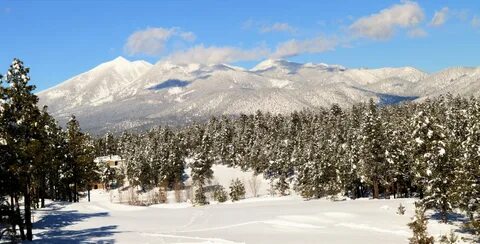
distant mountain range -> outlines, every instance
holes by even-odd
[[[268,111],[275,113],[285,113],[306,108],[315,108],[337,104],[344,107],[373,98],[377,102],[383,104],[391,104],[407,100],[423,99],[447,93],[466,95],[478,95],[480,91],[480,68],[450,68],[431,75],[411,67],[368,69],[350,69],[337,65],[318,64],[308,63],[304,64],[291,62],[284,60],[265,60],[249,70],[224,64],[211,65],[191,64],[175,64],[168,62],[159,62],[154,65],[144,61],[129,61],[121,56],[111,61],[101,64],[93,69],[69,79],[58,85],[38,93],[41,105],[48,105],[50,113],[63,124],[74,113],[80,121],[83,129],[95,133],[112,131],[144,129],[158,124],[181,124],[196,120],[202,120],[214,115],[233,115],[241,113],[253,113],[257,110]]]

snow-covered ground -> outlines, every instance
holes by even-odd
[[[407,226],[413,213],[413,199],[370,200],[364,199],[333,202],[325,199],[306,201],[294,196],[286,197],[267,197],[253,198],[233,203],[213,204],[200,207],[193,207],[188,203],[155,205],[147,207],[111,203],[109,194],[101,190],[92,191],[92,201],[69,204],[57,203],[50,203],[48,209],[40,210],[35,212],[35,238],[38,243],[83,243],[87,242],[106,243],[277,243],[407,243],[411,233]],[[430,220],[429,231],[433,235],[445,234],[456,228],[455,223],[447,225],[441,224],[436,220]],[[407,209],[405,215],[399,215],[395,212],[401,202]]]
[[[247,199],[236,202],[217,203],[212,201],[208,206],[194,207],[190,202],[186,202],[185,191],[182,203],[175,203],[174,192],[168,192],[168,203],[148,206],[131,206],[119,203],[119,195],[117,190],[109,191],[93,190],[90,203],[83,199],[78,203],[49,203],[47,209],[37,210],[34,215],[35,240],[39,243],[193,243],[407,243],[411,233],[407,225],[414,213],[414,199],[369,200],[365,199],[334,201],[323,199],[306,201],[295,195],[284,197],[273,197],[269,195],[269,183],[260,176],[256,178],[259,197],[255,197],[249,184],[252,180],[253,173],[218,165],[214,165],[214,183],[223,185],[227,189],[231,180],[237,178],[244,182],[247,192]],[[429,223],[429,233],[436,236],[458,229],[460,222],[453,222],[449,224],[442,224],[432,217]],[[406,215],[396,214],[399,204],[406,206]],[[126,190],[121,198],[123,203],[129,194]]]

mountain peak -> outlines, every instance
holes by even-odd
[[[118,56],[118,57],[112,60],[112,62],[118,62],[116,63],[121,62],[131,62],[122,56]]]
[[[250,70],[253,71],[262,71],[276,67],[283,66],[281,67],[297,66],[302,64],[300,64],[296,63],[281,59],[267,59],[259,63],[254,67]]]
[[[131,62],[125,58],[121,56],[118,56],[118,57],[108,62],[105,63],[110,64],[111,64],[115,66],[120,65],[129,65]]]

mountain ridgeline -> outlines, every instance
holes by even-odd
[[[349,107],[354,104],[372,99],[379,104],[395,104],[403,101],[420,100],[448,93],[468,96],[477,95],[480,84],[480,68],[450,68],[431,75],[411,67],[368,69],[348,69],[342,66],[310,63],[303,64],[280,60],[266,60],[249,70],[224,64],[209,65],[195,64],[178,64],[162,61],[153,65],[143,61],[129,61],[120,57],[72,78],[56,86],[38,93],[41,105],[48,105],[50,113],[63,124],[74,113],[88,131],[95,133],[103,133],[107,131],[142,130],[160,124],[178,125],[194,121],[205,120],[211,116],[247,114],[253,114],[258,110],[267,112],[284,114],[305,109],[316,109],[337,104],[341,107]]]

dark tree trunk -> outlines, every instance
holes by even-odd
[[[24,208],[25,222],[26,232],[27,230],[26,236],[27,240],[32,241],[33,239],[32,227],[32,223],[31,216],[32,218],[31,208],[31,204],[30,185],[30,178],[28,175],[26,185],[24,191]]]
[[[23,221],[21,217],[20,205],[19,204],[18,197],[19,196],[15,195],[15,201],[16,209],[15,220],[19,226],[20,234],[21,234],[21,238],[22,240],[26,240],[26,238],[24,230],[24,225]]]
[[[72,191],[70,187],[68,189],[68,200],[69,202],[73,202],[72,193]]]
[[[74,202],[78,202],[78,196],[77,183],[75,179],[74,186],[74,195],[73,193],[74,198]]]
[[[374,199],[378,199],[379,197],[379,183],[376,181],[374,181],[373,184],[373,197]]]
[[[397,181],[395,184],[395,191],[394,198],[398,198],[401,197],[400,194],[402,189],[401,189],[399,184]]]
[[[41,203],[40,207],[43,208],[45,208],[45,194],[46,188],[45,177],[42,177],[42,181],[40,191]]]
[[[17,225],[15,209],[14,196],[13,196],[14,194],[13,193],[10,197],[10,222],[12,226],[13,233],[17,234],[16,233],[16,225]]]

